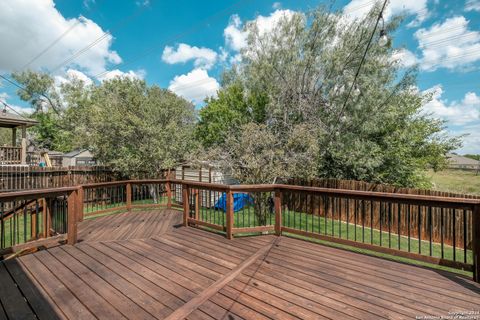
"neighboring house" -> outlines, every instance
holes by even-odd
[[[85,149],[81,149],[79,150],[75,150],[70,152],[63,155],[63,165],[64,167],[73,166],[92,166],[97,165],[97,161],[96,160],[91,152]]]
[[[8,112],[5,105],[5,108],[0,113],[0,128],[6,128],[11,129],[11,141],[8,145],[0,146],[0,165],[27,165],[27,148],[28,144],[27,137],[27,128],[37,125],[39,123],[34,120],[26,118],[22,116]],[[17,131],[21,131],[21,136],[17,138]]]
[[[448,168],[455,169],[479,170],[480,170],[480,161],[454,154],[448,154],[447,156],[449,163]]]

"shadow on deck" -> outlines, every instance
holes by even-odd
[[[0,263],[0,319],[54,318],[83,319],[97,318],[110,319],[183,319],[347,319],[414,318],[420,316],[448,316],[451,311],[478,312],[480,304],[480,286],[469,280],[458,276],[345,251],[286,237],[264,236],[240,238],[228,240],[219,235],[192,228],[172,228],[181,221],[181,212],[164,210],[116,215],[83,222],[79,227],[79,238],[82,242],[74,246],[60,246]]]

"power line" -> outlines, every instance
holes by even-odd
[[[84,54],[99,43],[108,38],[112,31],[117,30],[129,23],[132,20],[137,17],[144,12],[147,6],[143,6],[131,15],[127,16],[116,24],[114,26],[110,31],[106,31],[100,36],[96,39],[84,47],[73,54],[68,58],[64,60],[59,64],[49,71],[52,73],[64,66],[70,63],[80,56]]]
[[[164,42],[168,42],[166,43],[172,42],[194,31],[198,30],[201,26],[205,25],[210,22],[221,17],[226,14],[232,13],[232,9],[238,6],[243,2],[245,3],[243,5],[252,0],[240,0],[229,6],[221,11],[214,14],[208,17],[199,23],[194,25],[188,29],[180,33],[175,35],[169,39]],[[146,56],[150,55],[153,51],[159,47],[164,45],[164,43],[160,43],[150,47],[146,49],[139,55],[135,57],[128,62],[121,62],[113,66],[117,66],[121,65],[125,67],[126,66],[131,64],[137,61]],[[94,78],[99,78],[104,76],[108,74],[113,71],[104,71],[94,76]]]
[[[28,62],[19,69],[24,70],[28,68],[31,64],[37,60],[54,46],[59,42],[75,28],[80,24],[81,24],[82,20],[78,19],[76,23],[75,23],[66,30],[46,47],[40,52],[36,55]],[[95,9],[90,11],[90,13],[92,13],[96,11],[99,7],[97,2],[95,2]]]
[[[388,0],[385,0],[376,21],[375,25],[373,29],[361,60],[353,80],[346,97],[343,105],[341,109],[337,120],[337,124],[336,125],[338,124],[340,118],[343,114],[350,96],[353,89],[356,84],[356,81],[360,73],[361,69],[362,66],[366,58],[369,49],[371,45],[372,41],[377,29],[380,19],[383,19],[383,12],[387,4]]]
[[[9,83],[22,90],[28,93],[28,94],[32,94],[32,92],[15,82],[8,78],[3,75],[0,74],[0,78],[4,79],[5,80]],[[39,93],[37,94],[45,98],[51,106],[55,113],[59,114],[59,112],[51,100],[47,95],[42,93]]]

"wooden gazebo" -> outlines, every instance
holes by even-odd
[[[0,146],[0,164],[3,165],[26,165],[27,145],[26,129],[39,123],[37,121],[20,116],[3,110],[4,111],[0,111],[0,128],[10,128],[12,133],[11,145]],[[17,139],[17,129],[21,129],[21,139]]]

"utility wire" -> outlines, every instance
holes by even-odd
[[[10,79],[0,74],[0,78],[4,79],[5,80],[9,83],[22,90],[28,93],[28,94],[32,94],[32,92]],[[44,97],[51,106],[55,113],[59,114],[59,112],[51,100],[48,96],[42,93],[39,93],[37,94],[43,97]],[[42,100],[44,101],[43,98]]]
[[[60,36],[55,39],[46,47],[40,52],[36,55],[28,62],[20,68],[20,70],[24,70],[28,68],[28,67],[42,56],[58,43],[67,35],[80,24],[81,24],[82,20],[78,19],[76,23],[75,23],[64,31]],[[99,9],[98,2],[95,2],[95,6],[94,10],[91,10],[90,13],[91,14]]]
[[[73,54],[68,58],[64,60],[59,64],[49,71],[52,73],[64,66],[70,63],[104,40],[108,38],[114,30],[117,30],[123,27],[131,21],[137,17],[144,12],[147,6],[143,6],[132,14],[126,17],[120,21],[115,24],[111,30],[105,32],[100,36],[96,39],[84,47]]]
[[[221,11],[214,14],[208,17],[199,23],[194,25],[188,29],[182,32],[175,35],[166,41],[167,43],[172,42],[188,34],[192,33],[208,23],[225,15],[233,12],[233,8],[240,7],[244,5],[251,0],[240,0],[229,6]],[[113,66],[121,65],[125,67],[125,66],[129,65],[154,52],[155,49],[164,45],[163,42],[152,46],[146,49],[139,55],[133,58],[127,62],[121,62]],[[96,78],[102,77],[108,74],[113,71],[105,71],[93,76]]]
[[[369,49],[371,45],[372,41],[377,29],[380,19],[383,19],[383,12],[387,4],[388,0],[385,0],[376,21],[375,25],[373,29],[361,60],[358,68],[355,75],[352,83],[349,89],[346,97],[342,107],[339,114],[336,125],[338,125],[340,118],[343,114],[344,112],[352,91],[356,84],[356,81],[360,73],[361,69],[362,66],[366,58]]]

